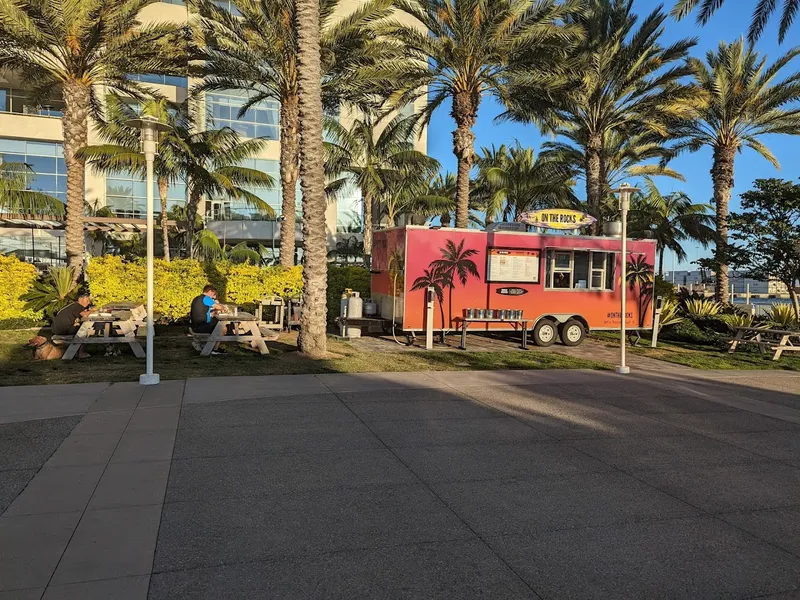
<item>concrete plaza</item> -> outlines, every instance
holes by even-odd
[[[607,372],[569,371],[444,372],[248,377],[169,381],[147,390],[133,383],[0,388],[0,599],[154,600],[252,598],[704,598],[800,598],[800,374],[779,372],[704,372],[667,368],[637,372],[626,378]]]

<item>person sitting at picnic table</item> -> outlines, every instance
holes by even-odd
[[[89,293],[85,292],[80,294],[77,300],[63,308],[57,313],[53,320],[52,329],[53,335],[72,336],[76,335],[80,327],[80,319],[86,318],[90,312],[89,307],[91,303],[91,297]]]
[[[217,314],[226,312],[226,307],[217,301],[217,290],[211,285],[206,285],[203,289],[203,293],[193,299],[190,312],[190,326],[192,331],[196,333],[212,333],[218,322],[216,318]]]

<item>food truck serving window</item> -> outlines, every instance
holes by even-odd
[[[590,251],[547,249],[546,254],[546,272],[545,285],[547,289],[600,290],[613,290],[616,259],[616,253]]]

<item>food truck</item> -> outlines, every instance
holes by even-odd
[[[524,223],[513,223],[482,230],[409,226],[378,231],[374,235],[371,268],[372,299],[378,304],[381,317],[392,321],[410,337],[426,330],[431,315],[433,331],[455,331],[463,329],[465,318],[485,318],[486,322],[471,322],[470,331],[508,330],[510,321],[524,322],[536,345],[549,346],[560,338],[563,344],[574,346],[580,344],[589,330],[618,330],[621,324],[621,239],[617,237],[589,236],[559,233],[547,228],[543,233],[530,232]],[[657,248],[654,240],[628,240],[627,245],[627,295],[625,317],[626,327],[633,330],[651,329],[653,319],[653,267]],[[429,301],[435,303],[435,310],[429,311]]]

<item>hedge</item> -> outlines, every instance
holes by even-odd
[[[154,311],[158,315],[173,321],[187,316],[192,300],[208,282],[216,287],[222,301],[245,305],[250,305],[267,296],[296,297],[302,294],[302,266],[292,268],[270,267],[263,268],[247,264],[235,264],[227,262],[207,263],[186,259],[174,260],[168,263],[160,258],[154,262],[155,300]],[[94,303],[99,306],[114,302],[144,301],[146,292],[146,266],[144,260],[129,262],[118,256],[108,255],[91,259],[87,267],[86,276]],[[3,321],[37,322],[43,314],[24,309],[24,302],[18,298],[28,291],[38,275],[34,266],[20,261],[15,257],[0,256],[0,279],[6,283],[0,290],[0,327]],[[370,273],[362,267],[329,265],[327,281],[328,320],[331,324],[339,312],[339,300],[344,289],[351,288],[367,298],[370,291]]]
[[[299,295],[302,289],[302,268],[260,267],[247,264],[233,264],[228,262],[204,263],[194,260],[185,259],[168,262],[156,258],[154,265],[154,282],[155,286],[154,313],[172,320],[186,317],[193,298],[199,294],[208,282],[215,286],[222,301],[243,305],[250,305],[267,296],[293,297]],[[144,261],[127,262],[117,256],[104,256],[92,259],[87,267],[86,275],[94,303],[101,306],[112,302],[133,301],[143,301],[146,293],[146,265]]]
[[[29,290],[38,277],[37,269],[31,264],[20,261],[16,256],[8,256],[0,255],[0,279],[3,283],[0,287],[0,328],[8,324],[22,324],[26,325],[37,322],[42,319],[42,313],[25,308],[25,302],[19,298]]]

